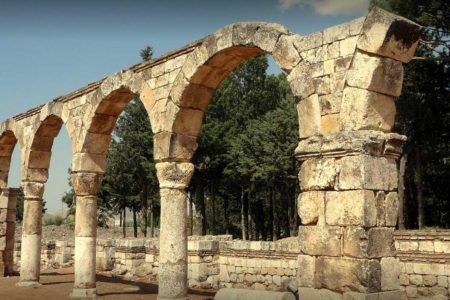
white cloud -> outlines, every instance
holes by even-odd
[[[367,12],[369,5],[370,0],[278,0],[279,4],[282,9],[288,9],[295,6],[302,6],[306,5],[312,7],[316,13],[323,15],[330,15],[345,14],[359,12]]]

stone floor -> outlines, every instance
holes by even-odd
[[[28,287],[16,287],[15,285],[19,280],[19,276],[4,278],[0,278],[0,299],[17,300],[43,299],[50,300],[71,299],[68,297],[73,285],[73,268],[65,268],[54,270],[44,270],[41,275],[41,280],[42,286],[36,288]],[[131,281],[113,277],[107,273],[102,274],[97,274],[97,286],[98,298],[103,299],[156,299],[158,287],[157,283],[147,280]],[[202,300],[213,299],[215,291],[209,290],[190,290],[189,294],[190,300]]]

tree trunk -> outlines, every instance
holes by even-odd
[[[154,196],[152,196],[150,200],[150,232],[150,236],[153,237],[155,236],[154,231],[154,225],[155,227],[154,220]]]
[[[195,192],[196,202],[198,205],[202,219],[202,235],[206,235],[207,224],[206,215],[206,211],[204,193],[204,189],[203,184],[201,180],[197,179],[195,184],[196,188]]]
[[[250,196],[249,194],[247,205],[247,215],[248,225],[247,229],[248,235],[247,233],[248,239],[249,240],[254,240],[255,232],[254,232],[255,230],[254,221],[252,217],[251,210],[252,208],[250,202]]]
[[[120,212],[119,215],[119,227],[122,227],[122,219],[123,215],[122,217],[122,212]]]
[[[143,232],[144,237],[147,237],[147,232],[148,212],[148,185],[146,181],[147,180],[144,180],[143,187],[143,189],[141,197],[141,204],[142,210],[141,208],[142,221],[144,225],[142,229],[142,234]]]
[[[123,213],[122,228],[123,238],[126,238],[126,206],[124,206],[123,209]]]
[[[280,237],[280,226],[279,209],[278,211],[279,206],[277,202],[276,203],[276,199],[277,193],[275,189],[272,193],[272,197],[273,213],[273,235],[274,241],[278,240]],[[280,201],[280,199],[277,200]]]
[[[423,177],[422,170],[422,165],[421,158],[420,149],[417,148],[415,152],[415,163],[416,167],[415,174],[415,180],[417,197],[418,213],[418,225],[419,229],[422,229],[424,225],[424,203],[423,190],[422,175]]]
[[[137,221],[137,215],[135,206],[133,206],[133,229],[134,237],[137,238],[137,226],[138,228]]]
[[[404,206],[405,208],[405,171],[407,160],[407,154],[405,154],[401,157],[400,162],[399,174],[398,183],[399,181],[398,188],[398,202],[399,200],[398,207],[398,228],[403,230],[405,227]]]
[[[290,192],[289,187],[287,182],[284,186],[284,190],[283,194],[280,195],[283,202],[283,209],[282,214],[284,221],[283,219],[285,237],[290,237],[291,235],[291,222],[292,204]]]
[[[269,191],[269,222],[270,236],[272,241],[275,241],[276,239],[276,232],[274,218],[274,205],[273,192],[273,188],[271,187]]]
[[[241,185],[241,224],[242,238],[243,240],[247,240],[248,218],[246,200],[245,201],[246,195],[243,185],[242,187]]]
[[[225,234],[229,234],[229,223],[228,206],[228,200],[227,195],[225,195],[223,203],[224,219],[224,230]]]
[[[215,200],[216,202],[215,195],[215,189],[214,182],[212,179],[210,183],[211,184],[210,189],[211,195],[211,199],[212,217],[212,234],[215,235],[216,233],[216,211]]]

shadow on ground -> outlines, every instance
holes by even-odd
[[[41,275],[41,280],[42,285],[38,287],[16,287],[15,285],[19,280],[19,276],[0,278],[0,299],[24,300],[37,299],[53,300],[54,299],[70,299],[69,295],[73,286],[73,281],[74,277],[72,268],[66,268],[55,270],[43,271]],[[135,281],[117,277],[113,277],[108,274],[97,274],[97,298],[104,299],[156,299],[158,288],[157,282],[152,282],[152,278],[144,278]],[[213,299],[215,291],[211,290],[201,290],[189,289],[189,299],[202,300]]]

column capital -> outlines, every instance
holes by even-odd
[[[98,173],[86,172],[72,172],[71,176],[71,180],[76,196],[81,196],[96,195],[100,191],[103,174]]]
[[[194,166],[192,163],[170,162],[161,162],[156,164],[157,175],[159,182],[161,188],[184,189],[188,186],[194,172]]]
[[[357,131],[346,131],[325,135],[316,135],[300,141],[295,151],[295,156],[300,162],[312,158],[338,158],[351,155],[365,154],[377,157],[382,157],[398,159],[402,152],[403,145],[407,137],[396,133],[387,133],[371,130],[359,130]]]
[[[36,200],[41,201],[43,197],[44,189],[44,183],[40,182],[26,181],[22,181],[21,185],[22,185],[24,196],[25,199],[30,200]]]

